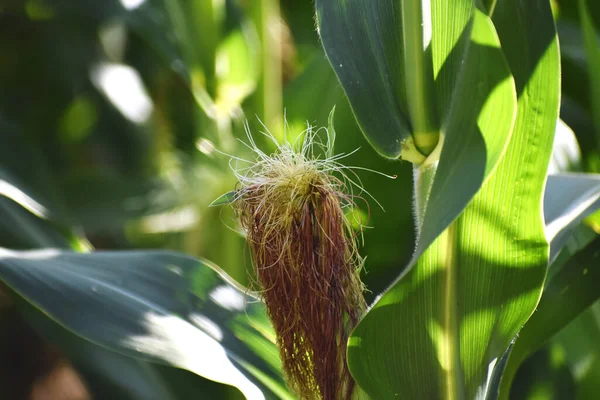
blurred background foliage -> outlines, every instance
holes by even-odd
[[[308,126],[326,126],[329,113],[335,105],[336,153],[358,151],[347,158],[345,163],[399,176],[395,180],[358,170],[365,187],[383,206],[360,204],[367,226],[361,251],[367,258],[364,274],[369,300],[382,291],[410,257],[414,247],[411,164],[382,159],[365,141],[322,49],[315,29],[313,3],[308,0],[1,0],[0,11],[0,181],[15,182],[50,209],[50,221],[42,221],[6,197],[0,197],[0,247],[25,250],[46,247],[113,249],[170,249],[211,260],[241,284],[248,284],[244,243],[229,207],[209,208],[210,202],[237,185],[225,153],[243,157],[249,152],[237,139],[245,139],[245,121],[264,150],[273,151],[273,144],[258,133],[267,129],[280,139],[295,137]],[[600,2],[587,2],[590,19],[584,21],[579,7],[586,2],[566,0],[553,2],[561,44],[563,95],[561,117],[575,133],[574,153],[567,168],[600,173],[600,91],[600,68],[596,68],[599,29],[586,36],[582,22],[600,28]],[[600,389],[600,308],[596,305],[577,319],[523,365],[513,387],[514,399],[591,399]],[[7,305],[4,309],[0,333],[1,386],[13,399],[24,398],[36,380],[53,370],[61,356],[51,347]],[[239,398],[238,391],[206,381],[200,385],[207,398]],[[600,232],[600,213],[588,218],[588,230]]]
[[[244,156],[248,150],[235,139],[245,139],[244,123],[247,119],[254,135],[268,151],[274,147],[257,132],[266,129],[283,139],[282,106],[285,110],[288,138],[297,135],[308,126],[326,126],[330,110],[337,105],[335,123],[340,136],[335,151],[347,153],[360,147],[360,151],[349,157],[347,163],[399,175],[394,181],[366,172],[357,172],[372,195],[385,207],[395,209],[388,214],[373,204],[363,210],[374,229],[366,229],[364,253],[369,254],[367,282],[374,292],[382,291],[386,273],[380,265],[404,263],[412,250],[413,232],[411,225],[411,182],[409,165],[380,159],[364,141],[334,75],[324,57],[314,28],[312,4],[302,1],[228,1],[110,0],[101,4],[91,1],[30,0],[4,6],[2,11],[1,122],[4,127],[2,164],[42,196],[53,200],[54,211],[65,224],[79,227],[96,248],[167,248],[209,258],[242,283],[247,279],[242,259],[243,243],[228,209],[206,207],[221,194],[234,188],[236,183],[224,153]],[[16,240],[4,244],[12,248],[39,247],[34,238]]]

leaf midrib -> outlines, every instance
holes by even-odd
[[[460,358],[460,332],[458,318],[458,267],[456,260],[460,245],[460,217],[449,226],[443,235],[445,236],[443,244],[445,248],[443,252],[442,262],[445,276],[444,282],[442,299],[443,303],[443,332],[445,332],[442,342],[443,347],[442,352],[446,358],[446,367],[442,366],[442,370],[444,374],[443,382],[446,395],[445,398],[449,400],[463,400],[465,396]]]

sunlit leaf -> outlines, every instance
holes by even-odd
[[[548,252],[542,216],[543,183],[552,147],[552,137],[558,116],[559,82],[558,48],[549,5],[545,1],[527,2],[507,1],[497,4],[493,17],[503,51],[515,79],[518,98],[518,112],[513,134],[505,154],[502,139],[488,137],[502,124],[485,125],[479,120],[481,130],[470,134],[460,131],[454,138],[448,133],[423,217],[422,230],[416,253],[419,262],[382,296],[354,331],[349,344],[349,361],[352,372],[361,386],[374,398],[401,396],[412,398],[469,398],[495,396],[496,390],[490,377],[513,337],[534,310],[543,286]],[[461,43],[480,57],[477,66],[492,58],[495,33],[484,15],[475,10],[470,33],[476,37]],[[434,40],[432,47],[436,59],[435,26],[445,20],[452,27],[453,18],[441,18],[448,3],[432,2]],[[465,95],[448,104],[449,109],[472,106],[471,98]],[[508,111],[488,110],[484,106],[485,121],[505,115]],[[452,222],[470,200],[469,191],[474,194],[484,184],[457,221]],[[490,102],[502,93],[499,85],[496,91],[488,92]],[[454,41],[444,54],[451,54],[455,45]],[[501,64],[496,63],[487,67],[488,73]],[[490,143],[488,151],[483,150],[483,143]],[[495,167],[494,154],[501,160]],[[528,21],[535,18],[535,30]],[[536,152],[525,151],[534,145]]]
[[[167,252],[103,252],[83,254],[49,250],[22,252],[3,250],[0,256],[0,279],[26,301],[64,327],[88,341],[134,358],[183,368],[214,381],[233,385],[243,392],[248,399],[263,399],[267,393],[277,392],[280,397],[285,397],[287,392],[283,383],[270,327],[265,321],[263,305],[250,297],[204,262],[185,256]],[[246,328],[241,335],[238,326]]]

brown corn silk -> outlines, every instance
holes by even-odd
[[[362,260],[357,252],[356,237],[345,216],[342,205],[351,203],[351,197],[343,193],[344,183],[303,158],[300,153],[301,160],[287,160],[270,164],[252,178],[253,183],[241,188],[235,205],[242,225],[247,233],[247,241],[251,251],[255,275],[276,333],[284,370],[289,385],[304,399],[350,399],[354,386],[346,361],[346,346],[349,332],[358,322],[366,307],[363,295],[363,286],[359,276]]]

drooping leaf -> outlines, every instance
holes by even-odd
[[[84,254],[50,250],[19,252],[3,250],[0,256],[0,279],[28,303],[62,326],[88,341],[129,357],[183,368],[211,380],[232,385],[241,390],[247,398],[262,399],[268,392],[284,399],[289,396],[281,377],[278,354],[262,304],[247,295],[204,262],[175,253],[163,252],[103,252]]]
[[[402,45],[403,41],[399,2],[383,1],[366,3],[358,1],[325,1],[321,0],[316,2],[318,27],[321,39],[328,57],[340,80],[349,99],[359,124],[373,147],[387,157],[398,157],[402,149],[400,144],[411,136],[403,77],[404,66]]]
[[[53,345],[58,347],[63,355],[67,357],[83,378],[90,393],[95,398],[118,398],[126,400],[133,399],[174,399],[173,394],[169,388],[167,383],[163,381],[151,363],[129,357],[106,349],[83,339],[72,332],[68,331],[36,309],[25,302],[17,302],[22,315],[27,319],[29,325],[39,332],[43,332],[43,337]]]
[[[493,17],[503,50],[515,80],[518,97],[518,112],[513,134],[505,154],[501,139],[487,137],[500,126],[496,122],[491,128],[480,122],[480,130],[472,134],[448,132],[426,206],[414,266],[382,296],[354,331],[349,344],[349,361],[352,372],[360,385],[374,398],[401,396],[409,398],[458,398],[493,397],[497,390],[489,378],[516,333],[533,311],[542,290],[548,253],[542,217],[543,183],[552,147],[552,137],[558,116],[559,90],[559,64],[558,49],[550,7],[545,1],[506,1],[497,3]],[[484,35],[485,39],[470,39],[475,45],[464,46],[479,55],[479,65],[489,58],[494,30],[485,30],[486,16],[475,10],[470,34]],[[432,2],[434,39],[437,22],[454,20],[441,18],[448,2]],[[487,110],[475,114],[499,120],[510,113],[510,108]],[[448,103],[451,111],[472,105],[467,95]],[[458,219],[452,222],[471,199],[465,191],[475,194],[483,182],[482,187]],[[496,91],[487,91],[488,106],[501,90],[499,85]],[[501,160],[496,168],[494,155]],[[480,49],[476,43],[487,43]],[[435,60],[435,41],[432,45]],[[484,143],[494,144],[487,149]]]
[[[331,1],[316,1],[320,36],[327,54],[349,99],[358,122],[367,138],[380,153],[388,157],[399,157],[417,123],[409,117],[411,105],[407,96],[408,74],[414,74],[416,78],[425,73],[424,80],[435,80],[431,102],[423,113],[431,112],[439,121],[439,134],[444,135],[457,128],[466,129],[461,140],[475,144],[475,139],[467,139],[473,131],[473,122],[490,115],[482,111],[490,93],[498,90],[485,107],[508,110],[514,107],[514,99],[510,94],[510,83],[505,80],[509,74],[500,52],[494,49],[494,35],[489,37],[484,26],[477,25],[474,30],[485,30],[472,33],[474,8],[470,1],[458,2],[451,7],[432,5],[431,13],[423,12],[425,20],[423,35],[427,48],[425,59],[434,64],[420,68],[404,61],[407,42],[413,40],[404,30],[406,21],[402,18],[402,2],[383,1],[375,3]],[[490,159],[499,156],[504,148],[505,137],[496,133],[488,138],[500,142],[499,148],[491,144],[488,150]],[[466,95],[470,97],[470,107],[456,107]],[[502,120],[498,130],[509,129],[512,120]],[[427,98],[428,87],[420,87],[419,93]],[[428,19],[432,21],[431,31],[427,31]],[[432,76],[428,76],[427,68],[432,68]]]

